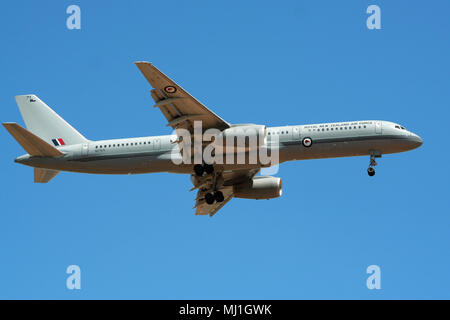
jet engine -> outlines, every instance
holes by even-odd
[[[220,136],[215,139],[221,138],[223,142],[223,147],[230,146],[234,146],[234,151],[240,151],[257,150],[264,145],[267,132],[266,126],[262,125],[248,124],[242,125],[234,125],[230,128],[226,129],[221,132]]]
[[[280,197],[282,194],[282,183],[281,178],[269,176],[257,176],[248,182],[236,185],[233,188],[234,197],[238,198],[255,199],[268,199]]]

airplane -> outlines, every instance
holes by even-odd
[[[140,71],[153,88],[150,92],[155,103],[154,107],[160,110],[168,122],[167,126],[175,130],[175,134],[167,135],[95,141],[87,139],[34,94],[15,96],[16,101],[27,129],[16,123],[3,123],[3,125],[28,154],[17,157],[14,161],[34,168],[34,183],[47,183],[61,171],[96,174],[138,174],[160,172],[190,174],[193,185],[191,190],[197,190],[195,204],[196,214],[214,216],[231,198],[264,199],[278,198],[282,193],[282,183],[279,177],[257,175],[261,169],[268,166],[260,161],[253,163],[214,163],[198,162],[174,163],[173,156],[181,157],[183,141],[178,133],[182,130],[193,133],[195,123],[201,122],[202,130],[215,129],[220,133],[238,136],[246,131],[237,129],[254,129],[262,135],[263,139],[258,145],[268,150],[278,151],[279,163],[298,160],[361,156],[370,156],[368,176],[375,176],[376,159],[384,155],[412,150],[421,146],[423,142],[421,138],[401,125],[389,121],[371,120],[271,127],[253,124],[230,124],[215,114],[152,64],[148,62],[135,62]],[[251,150],[247,148],[240,152],[248,154]],[[203,141],[199,149],[205,148]]]

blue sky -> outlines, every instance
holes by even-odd
[[[23,123],[13,96],[33,92],[91,140],[169,134],[165,119],[152,105],[149,86],[132,62],[139,60],[151,61],[211,109],[231,123],[258,123],[270,126],[370,119],[382,119],[400,123],[425,139],[422,148],[410,152],[384,156],[379,162],[375,179],[367,176],[368,157],[334,159],[284,163],[278,174],[283,180],[283,197],[267,201],[234,199],[213,218],[193,216],[194,196],[188,176],[164,174],[125,176],[102,176],[62,173],[47,185],[34,185],[32,169],[12,162],[15,157],[25,152],[5,131],[0,135],[2,179],[0,221],[0,298],[117,299],[387,299],[450,298],[450,232],[448,142],[450,51],[450,5],[447,0],[427,1],[169,1],[5,1],[0,11],[1,70],[0,87],[0,120]],[[82,267],[82,290],[66,290],[66,267],[73,264]],[[82,30],[66,29],[66,8],[73,3],[81,6]],[[366,29],[366,9],[371,4],[380,5],[382,30]],[[373,264],[381,266],[381,290],[366,289],[366,267]]]

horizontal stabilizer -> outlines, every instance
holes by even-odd
[[[56,176],[59,172],[60,171],[46,169],[36,168],[34,168],[34,182],[37,183],[47,183]]]
[[[3,125],[16,140],[24,149],[26,152],[32,156],[49,157],[59,157],[64,154],[58,150],[37,136],[22,127],[16,123],[3,123]]]

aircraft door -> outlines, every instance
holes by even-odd
[[[154,150],[160,150],[161,142],[160,138],[155,138],[154,143]]]
[[[296,126],[292,128],[292,139],[295,140],[300,140],[300,128],[297,126]]]
[[[87,143],[83,143],[82,145],[81,154],[82,157],[88,156],[89,145]]]
[[[378,134],[382,134],[382,122],[380,121],[376,121],[375,124],[375,132]]]

